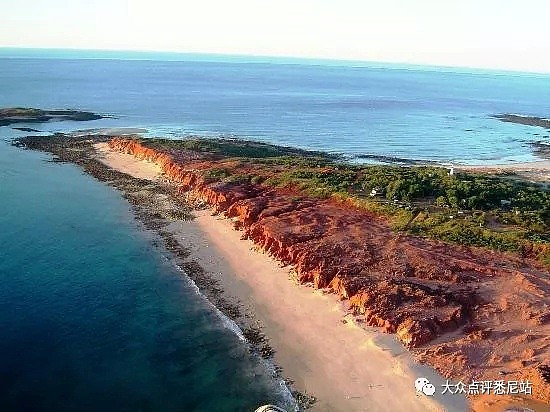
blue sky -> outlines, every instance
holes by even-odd
[[[307,57],[475,67],[550,72],[550,0],[463,0],[459,1],[443,0],[332,0],[255,0],[200,0],[190,1],[158,0],[154,1],[132,0],[0,0],[0,46],[141,50]]]

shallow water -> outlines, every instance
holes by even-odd
[[[118,193],[83,173],[72,165],[49,163],[47,155],[13,148],[0,140],[0,331],[0,411],[249,411],[268,401],[284,404],[286,395],[265,364],[250,353],[244,344],[182,274],[153,245],[151,237],[140,228]]]

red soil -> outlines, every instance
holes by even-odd
[[[236,227],[243,230],[243,238],[251,239],[259,249],[294,268],[298,280],[302,283],[310,282],[317,288],[325,288],[348,300],[367,325],[380,327],[387,332],[392,333],[422,361],[430,364],[446,376],[468,382],[474,379],[530,380],[533,384],[533,397],[550,403],[549,355],[550,351],[550,311],[548,306],[549,274],[537,262],[509,254],[448,244],[393,232],[382,218],[332,200],[312,199],[293,192],[245,183],[208,183],[201,176],[201,171],[227,165],[227,159],[215,159],[195,152],[179,151],[170,153],[153,150],[134,140],[115,138],[109,144],[110,148],[159,164],[168,180],[180,186],[179,190],[190,198],[208,203],[219,213],[223,212],[236,221]]]

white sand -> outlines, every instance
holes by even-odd
[[[431,369],[414,363],[412,356],[391,336],[357,326],[334,295],[324,295],[320,292],[295,283],[289,279],[288,268],[280,268],[278,263],[267,256],[252,250],[253,245],[250,241],[240,240],[240,232],[233,230],[229,221],[213,216],[207,211],[200,211],[192,222],[173,222],[169,228],[184,245],[192,247],[192,255],[204,269],[218,276],[227,295],[237,298],[251,310],[260,321],[275,353],[274,362],[283,368],[283,375],[295,380],[294,389],[314,395],[318,400],[312,411],[468,411],[468,401],[462,396],[439,395],[444,379]],[[149,163],[137,160],[133,156],[112,152],[105,146],[97,145],[102,161],[113,168],[141,178],[159,179],[159,170]],[[428,378],[437,388],[436,396],[432,398],[416,393],[413,380],[422,376]]]
[[[98,154],[98,160],[110,167],[117,170],[122,171],[130,175],[141,179],[156,180],[160,178],[161,172],[161,168],[152,162],[142,161],[137,160],[133,155],[111,151],[107,143],[96,143],[94,146]]]
[[[412,356],[391,336],[356,326],[351,315],[346,313],[343,306],[334,295],[324,295],[319,291],[297,284],[289,279],[288,268],[280,268],[278,263],[267,256],[252,250],[253,244],[249,241],[240,240],[240,232],[233,230],[228,220],[211,216],[209,211],[200,211],[194,221],[173,223],[170,228],[184,245],[193,245],[193,255],[205,269],[219,277],[226,292],[244,302],[261,321],[272,346],[276,351],[275,362],[283,368],[284,375],[293,378],[297,390],[306,391],[320,399],[313,410],[326,411],[396,411],[467,410],[466,399],[449,397],[455,404],[444,407],[436,401],[416,394],[413,383],[417,377],[425,376],[433,383],[443,384],[443,380],[428,368],[415,367]]]

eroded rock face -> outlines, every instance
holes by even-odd
[[[182,164],[169,154],[156,151],[133,140],[113,139],[110,143],[111,148],[161,165],[167,179],[180,185],[180,190],[193,199],[211,205],[217,213],[224,212],[230,217],[237,219],[244,230],[243,238],[251,239],[262,251],[295,268],[297,279],[303,283],[312,282],[316,288],[329,288],[343,298],[348,299],[358,312],[364,314],[367,324],[382,327],[386,332],[395,333],[408,348],[424,344],[443,332],[453,330],[464,324],[478,298],[474,290],[463,286],[503,272],[484,261],[480,265],[470,251],[459,253],[447,246],[395,234],[374,216],[330,201],[307,198],[251,184],[225,183],[207,184],[197,170],[190,169],[191,164]]]
[[[236,226],[243,229],[243,237],[251,240],[261,250],[293,268],[300,283],[311,283],[317,288],[325,288],[347,300],[358,314],[364,315],[365,323],[394,334],[408,348],[422,347],[423,359],[447,375],[464,376],[472,372],[472,365],[476,364],[473,353],[493,350],[491,346],[511,336],[520,336],[528,323],[548,324],[548,310],[541,296],[548,292],[548,274],[527,262],[505,254],[447,244],[395,233],[378,217],[331,200],[312,199],[299,194],[248,183],[207,183],[202,176],[202,171],[216,167],[216,161],[181,153],[160,152],[149,148],[134,140],[114,138],[109,144],[111,148],[161,165],[166,178],[180,186],[179,190],[189,198],[211,205],[217,213],[223,213],[239,222]],[[512,329],[516,332],[485,334],[480,340],[460,333],[454,344],[446,344],[438,353],[429,343],[444,333],[460,330],[465,326],[474,330],[481,324],[494,324],[496,329]],[[533,368],[540,368],[550,344],[536,341],[537,350],[530,355]],[[487,376],[496,375],[503,364],[496,361],[482,372]],[[511,305],[517,305],[516,309],[528,317],[525,324],[517,323]],[[525,341],[509,348],[510,353],[530,347]],[[437,359],[456,359],[451,371],[445,362],[438,364]],[[502,319],[514,320],[513,326],[503,325]]]

